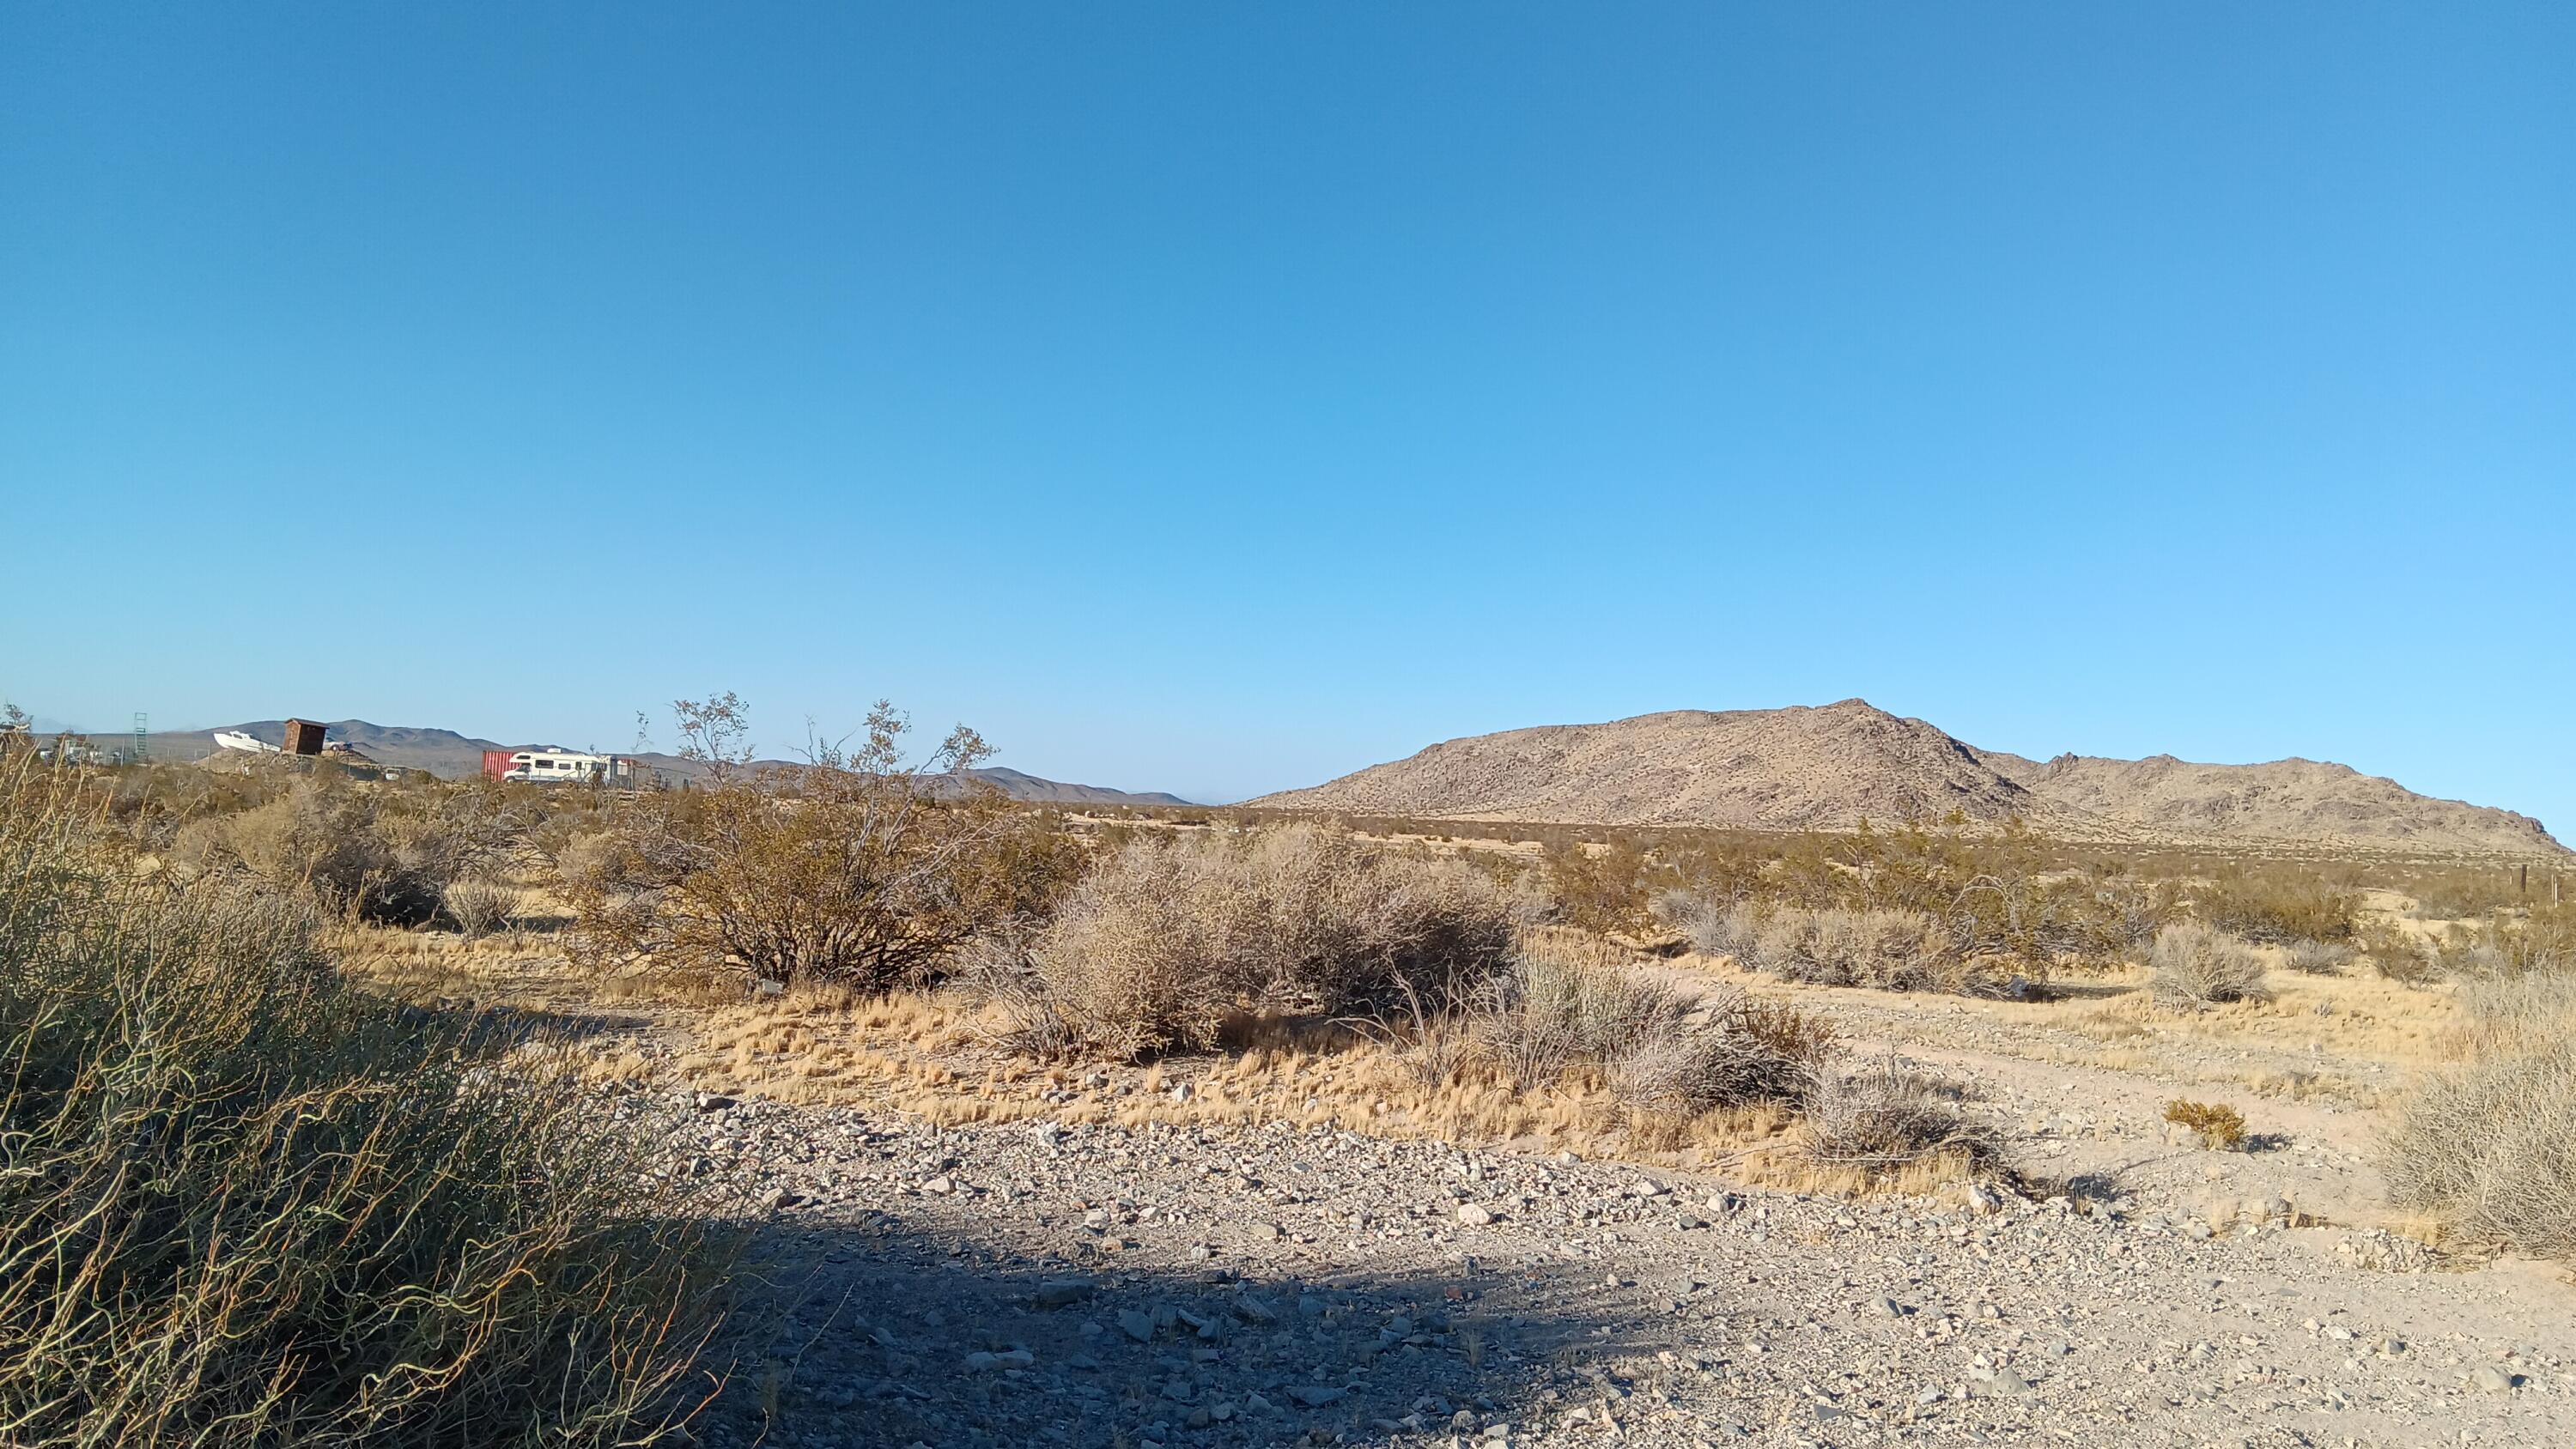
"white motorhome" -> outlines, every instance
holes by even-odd
[[[600,781],[613,784],[631,782],[635,773],[635,762],[628,758],[556,749],[527,749],[510,752],[507,768],[499,773],[499,778],[508,781],[543,783]]]

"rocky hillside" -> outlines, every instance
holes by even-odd
[[[2162,755],[2136,761],[2065,754],[2044,763],[2005,753],[1980,751],[1979,759],[2033,794],[2084,815],[2178,836],[2351,841],[2435,850],[2491,850],[2517,853],[2554,852],[2561,848],[2536,819],[2507,810],[2427,797],[2340,764],[2294,758],[2254,765],[2201,765]]]
[[[1444,742],[1403,761],[1372,767],[1318,787],[1265,797],[1252,804],[1422,816],[1615,823],[1696,824],[1787,829],[1848,825],[1865,815],[1880,819],[1963,811],[1975,819],[2047,815],[2047,804],[1979,760],[1975,752],[1922,720],[1896,718],[1857,699],[1826,706],[1726,712],[1672,711],[1602,724],[1530,728]]]
[[[1319,786],[1262,797],[1253,805],[1439,818],[1800,829],[1962,814],[1989,823],[2017,815],[2044,830],[2069,837],[2341,843],[2389,848],[2531,854],[2564,850],[2536,821],[2513,812],[2426,797],[2343,766],[2295,759],[2256,765],[2195,765],[2164,757],[2130,762],[2066,756],[2045,763],[1970,747],[1922,720],[1897,717],[1855,698],[1826,706],[1724,712],[1676,711],[1593,725],[1538,727],[1454,740]]]

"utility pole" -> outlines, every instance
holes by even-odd
[[[148,747],[147,743],[148,723],[148,713],[140,711],[133,713],[132,722],[134,741],[133,763],[143,764],[148,762]]]

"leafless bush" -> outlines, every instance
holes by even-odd
[[[2463,994],[2469,1020],[2458,1044],[2465,1059],[2426,1077],[2401,1105],[2396,1124],[2383,1142],[2383,1172],[2397,1206],[2435,1213],[2464,1238],[2543,1257],[2576,1257],[2576,984],[2553,976],[2478,983]]]
[[[1819,1162],[1887,1170],[1946,1155],[1985,1165],[2000,1158],[1999,1142],[1990,1128],[1970,1118],[1960,1107],[1960,1090],[1891,1056],[1864,1064],[1851,1072],[1826,1074],[1807,1095],[1803,1135],[1807,1153]]]
[[[500,882],[484,878],[468,878],[449,883],[442,892],[442,902],[446,914],[467,937],[478,939],[507,926],[518,914],[521,899],[517,889]]]
[[[2260,955],[2244,939],[2196,922],[2174,922],[2161,929],[2148,949],[2148,962],[2153,974],[2153,995],[2160,1004],[2195,1007],[2264,997],[2264,965]]]
[[[1250,1009],[1408,1019],[1445,1011],[1501,965],[1511,943],[1511,902],[1494,880],[1457,862],[1406,858],[1362,847],[1341,833],[1298,823],[1241,836],[1133,840],[1082,879],[1028,949],[1033,972],[1055,1010],[1092,1046],[1124,1055],[1210,1045],[1228,1019]]]
[[[2355,947],[2346,943],[2309,940],[2294,940],[2284,947],[2284,963],[2290,969],[2311,975],[2336,975],[2344,973],[2358,954]]]
[[[957,952],[953,981],[976,999],[999,1012],[1005,1024],[995,1036],[995,1045],[1021,1054],[1048,1060],[1070,1056],[1082,1043],[1081,1035],[1059,1007],[1026,942],[1015,930],[976,938]]]

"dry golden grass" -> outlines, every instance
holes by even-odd
[[[1784,982],[1694,955],[1676,961],[1675,969],[1829,1017],[1854,1035],[1935,1050],[1966,1048],[2036,1064],[2112,1071],[2177,1086],[2240,1089],[2274,1099],[2331,1101],[2366,1108],[2382,1105],[2413,1073],[2447,1059],[2460,1014],[2455,988],[2406,986],[2366,973],[2325,977],[2279,969],[2265,978],[2270,997],[2187,1010],[2160,1009],[2152,999],[2150,972],[2131,964],[2062,979],[2069,993],[2055,1000],[1976,1001]]]

